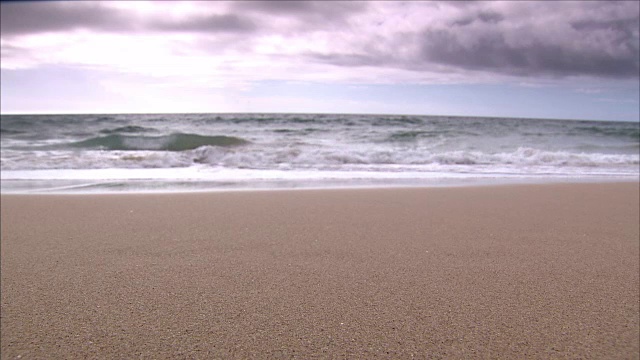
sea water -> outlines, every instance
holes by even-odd
[[[620,122],[464,117],[313,114],[127,114],[123,115],[1,115],[1,189],[3,193],[174,191],[233,189],[388,186],[429,186],[524,182],[577,181],[637,181],[639,177],[640,124],[636,122]]]

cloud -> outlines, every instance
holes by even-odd
[[[350,13],[364,10],[367,6],[367,2],[338,1],[331,3],[320,1],[289,1],[285,0],[263,1],[248,1],[236,2],[232,5],[234,9],[245,11],[253,11],[261,13],[267,13],[286,16],[291,14],[316,16],[317,14],[327,17],[343,17]]]
[[[52,2],[2,3],[2,68],[20,68],[51,64],[110,67],[116,71],[136,72],[161,76],[165,72],[230,79],[247,82],[263,79],[349,81],[365,83],[408,81],[420,82],[453,79],[472,82],[510,78],[523,79],[581,77],[635,79],[639,77],[639,2],[594,1],[586,2],[347,2],[301,1],[179,2],[108,2]]]
[[[620,45],[621,49],[616,53],[610,53],[602,51],[591,46],[577,47],[568,47],[558,43],[538,41],[528,44],[513,44],[508,42],[503,33],[497,31],[480,34],[471,40],[471,44],[463,42],[459,34],[451,31],[437,30],[427,30],[422,35],[422,59],[428,63],[438,63],[471,70],[484,70],[511,75],[522,76],[548,75],[555,76],[587,75],[611,77],[637,77],[639,72],[638,61],[638,56],[631,41],[625,41]]]
[[[164,13],[152,12],[134,12],[120,6],[115,7],[108,2],[94,2],[78,1],[71,2],[2,3],[1,22],[2,36],[9,36],[70,31],[80,29],[102,32],[113,33],[177,32],[236,32],[243,33],[255,30],[256,26],[250,19],[244,18],[236,14],[221,14],[215,13],[217,6],[210,4],[205,4],[198,9],[184,16],[174,16],[168,7]],[[180,5],[176,3],[169,2],[159,5],[157,9],[171,5]]]
[[[303,21],[303,25],[316,25],[320,24],[327,28],[337,24],[343,24],[352,16],[365,11],[370,4],[366,2],[344,1],[333,1],[329,2],[323,1],[239,1],[232,3],[231,11],[237,11],[243,13],[255,14],[259,16],[272,16],[296,19]]]
[[[343,24],[349,16],[364,11],[367,7],[367,2],[337,2],[289,1],[244,1],[227,3],[221,2],[216,3],[162,2],[151,7],[142,6],[134,12],[118,3],[77,1],[71,2],[52,1],[50,2],[34,2],[2,3],[1,28],[3,36],[10,36],[54,32],[61,32],[81,29],[108,32],[200,32],[204,33],[217,32],[235,32],[244,33],[256,30],[258,22],[268,28],[274,23],[267,18],[286,18],[297,21],[302,27],[317,26],[327,27],[333,25]],[[173,13],[172,9],[187,4],[193,10],[177,16]],[[138,5],[149,5],[141,1]],[[276,27],[284,25],[281,21]],[[164,9],[164,13],[155,10]]]
[[[393,60],[381,55],[374,56],[370,54],[349,54],[345,53],[339,54],[330,54],[314,53],[312,52],[307,54],[307,58],[314,61],[335,65],[347,67],[381,66],[389,65]]]
[[[479,21],[485,23],[489,23],[494,24],[500,22],[504,20],[504,16],[497,12],[485,11],[481,11],[476,14],[465,16],[459,19],[455,20],[452,24],[454,26],[466,26],[471,24],[476,21]]]
[[[124,11],[103,6],[99,3],[89,2],[51,2],[17,3],[2,3],[0,15],[0,29],[3,37],[8,36],[38,33],[67,31],[81,28],[108,31],[127,31],[133,28],[128,14]]]
[[[422,34],[421,54],[424,61],[450,65],[461,68],[476,70],[483,70],[519,76],[563,76],[580,75],[610,77],[639,77],[638,35],[639,17],[638,3],[604,3],[587,5],[566,3],[529,4],[529,8],[521,8],[515,4],[503,8],[504,14],[492,11],[480,12],[474,17],[467,17],[467,21],[453,23],[463,27],[454,27],[435,29],[425,29]],[[522,9],[536,15],[527,20],[522,18]],[[494,4],[485,4],[489,7]]]
[[[251,32],[257,29],[255,25],[252,21],[236,15],[228,14],[219,15],[217,14],[212,14],[208,15],[198,15],[187,19],[177,20],[173,20],[161,19],[152,21],[147,25],[147,29],[152,30],[183,32],[201,32],[205,33],[216,32],[232,32],[236,33]]]
[[[319,53],[309,55],[315,60],[340,66],[358,67],[379,64],[418,71],[431,71],[444,67],[454,72],[487,72],[499,75],[520,77],[539,76],[551,77],[584,76],[622,78],[637,78],[640,74],[638,44],[639,11],[637,2],[597,2],[593,4],[571,3],[487,3],[440,4],[439,12],[442,16],[431,22],[418,23],[415,31],[392,34],[386,39],[387,50],[368,51],[366,38],[360,51]],[[398,56],[396,49],[401,47],[413,49]]]

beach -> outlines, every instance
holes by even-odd
[[[640,350],[639,186],[637,182],[422,188],[245,191],[158,194],[58,195],[1,195],[1,354],[3,359],[59,358],[152,359],[269,358],[529,358],[638,359]]]

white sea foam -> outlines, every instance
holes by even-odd
[[[563,151],[547,151],[529,148],[519,148],[514,151],[490,154],[477,151],[461,151],[430,152],[409,149],[394,151],[387,149],[380,150],[363,148],[359,149],[300,147],[272,149],[258,147],[233,149],[205,146],[193,150],[181,152],[159,151],[85,151],[81,153],[69,151],[46,151],[18,152],[7,150],[2,159],[2,169],[8,170],[47,169],[154,168],[166,168],[187,167],[204,164],[215,167],[258,169],[328,169],[349,171],[351,165],[376,165],[385,170],[385,165],[397,169],[407,165],[483,165],[523,167],[544,166],[573,167],[624,167],[635,168],[639,163],[639,155],[622,154],[574,153]]]
[[[605,177],[616,178],[637,178],[640,153],[638,123],[617,123],[505,119],[340,115],[243,115],[146,115],[29,117],[3,116],[0,166],[3,182],[28,181],[71,181],[72,188],[100,187],[103,181],[184,181],[191,182],[322,181],[423,181],[448,178],[581,178]],[[64,186],[68,183],[48,185]]]

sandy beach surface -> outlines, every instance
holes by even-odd
[[[490,186],[451,188],[269,191],[212,193],[101,195],[3,195],[1,201],[1,359],[82,358],[110,359],[309,358],[526,358],[639,359],[639,299],[639,183]]]

